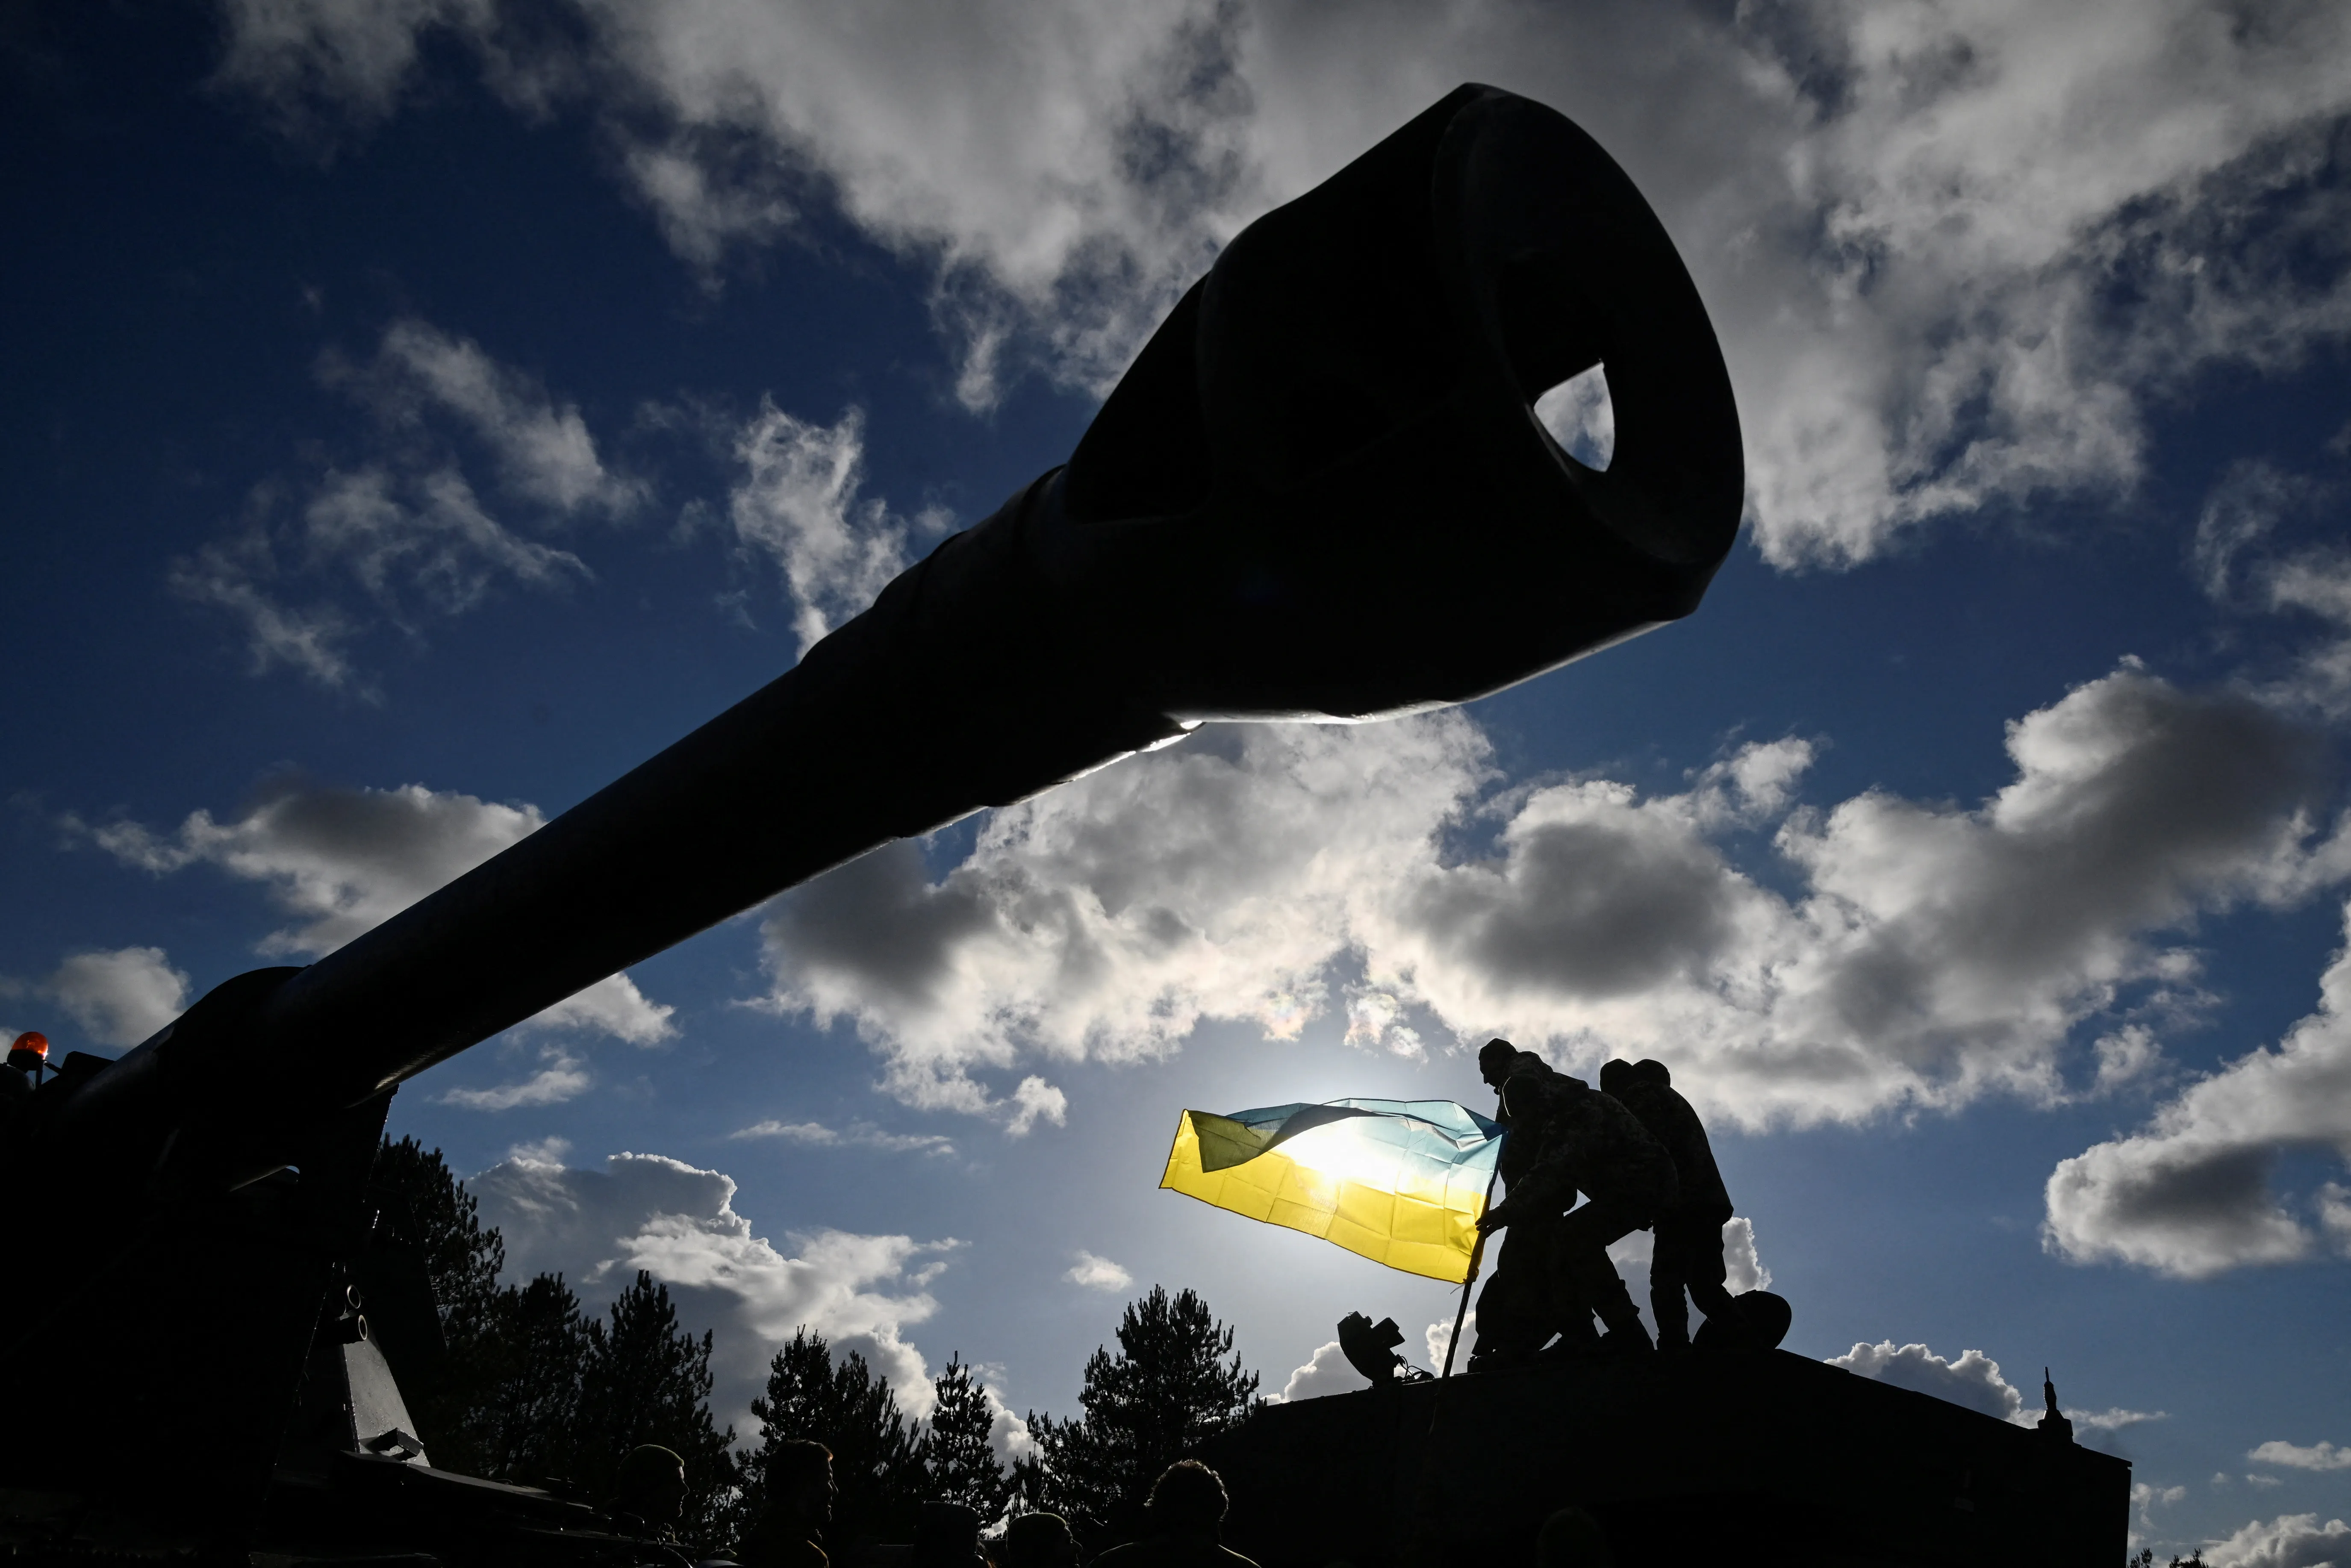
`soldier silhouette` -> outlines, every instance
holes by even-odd
[[[1624,1105],[1577,1079],[1553,1071],[1529,1053],[1514,1053],[1501,1091],[1506,1113],[1514,1117],[1539,1113],[1544,1134],[1527,1169],[1511,1186],[1505,1200],[1482,1216],[1478,1226],[1483,1233],[1530,1221],[1551,1229],[1549,1268],[1554,1301],[1577,1303],[1570,1314],[1596,1313],[1609,1332],[1602,1348],[1634,1355],[1653,1350],[1653,1342],[1605,1249],[1635,1229],[1647,1228],[1677,1201],[1677,1176],[1671,1155]],[[1481,1072],[1501,1069],[1500,1040],[1480,1051]],[[1579,1189],[1591,1200],[1563,1215]]]
[[[1601,1090],[1625,1105],[1672,1156],[1677,1181],[1677,1200],[1657,1217],[1650,1271],[1650,1299],[1661,1351],[1676,1354],[1690,1346],[1685,1291],[1719,1332],[1730,1331],[1735,1343],[1740,1325],[1738,1304],[1727,1289],[1722,1229],[1734,1212],[1700,1119],[1686,1099],[1671,1088],[1670,1071],[1664,1063],[1650,1059],[1635,1063],[1616,1060],[1602,1065]]]
[[[1544,1193],[1540,1200],[1525,1185],[1553,1137],[1552,1113],[1557,1103],[1543,1079],[1551,1071],[1540,1059],[1498,1038],[1480,1050],[1480,1076],[1499,1095],[1498,1118],[1509,1131],[1500,1149],[1499,1170],[1513,1216],[1477,1301],[1477,1343],[1466,1369],[1480,1373],[1531,1357],[1556,1335],[1562,1336],[1561,1354],[1590,1350],[1598,1344],[1590,1311],[1557,1268],[1561,1212],[1574,1194]]]

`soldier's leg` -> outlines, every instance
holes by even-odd
[[[1548,1294],[1545,1277],[1552,1249],[1549,1222],[1531,1220],[1510,1225],[1500,1234],[1490,1273],[1477,1300],[1477,1345],[1470,1360],[1475,1366],[1531,1356],[1551,1334],[1544,1305]]]
[[[1641,1226],[1644,1218],[1621,1203],[1598,1199],[1580,1207],[1560,1222],[1560,1261],[1563,1273],[1614,1335],[1622,1335],[1626,1344],[1646,1349],[1651,1342],[1629,1292],[1606,1253],[1607,1247]]]
[[[1548,1229],[1549,1257],[1544,1277],[1544,1336],[1547,1340],[1554,1330],[1559,1337],[1545,1354],[1559,1357],[1573,1357],[1596,1352],[1601,1339],[1593,1325],[1593,1308],[1571,1268],[1566,1267],[1566,1253],[1559,1221],[1553,1220]]]
[[[1687,1348],[1689,1341],[1685,1290],[1687,1277],[1686,1241],[1674,1223],[1662,1219],[1656,1225],[1649,1281],[1652,1314],[1656,1325],[1658,1348],[1671,1352]]]
[[[1719,1320],[1724,1327],[1735,1326],[1740,1316],[1735,1299],[1726,1289],[1727,1269],[1723,1254],[1721,1226],[1709,1220],[1693,1226],[1681,1249],[1682,1265],[1689,1295],[1709,1321]]]

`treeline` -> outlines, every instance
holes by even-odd
[[[1055,1511],[1069,1520],[1090,1552],[1138,1534],[1143,1500],[1154,1477],[1259,1406],[1259,1376],[1242,1368],[1232,1335],[1195,1292],[1154,1290],[1124,1311],[1114,1353],[1101,1347],[1086,1362],[1078,1416],[1028,1416],[1035,1452],[1007,1470],[993,1446],[994,1408],[958,1354],[935,1380],[936,1403],[927,1423],[905,1416],[887,1378],[854,1352],[836,1357],[825,1339],[802,1329],[773,1356],[763,1393],[750,1404],[760,1430],[747,1448],[710,1413],[712,1338],[683,1330],[665,1286],[641,1271],[601,1318],[589,1315],[559,1273],[502,1287],[503,1241],[435,1151],[406,1139],[383,1145],[371,1191],[392,1234],[417,1253],[432,1286],[443,1352],[402,1375],[404,1390],[434,1467],[516,1483],[548,1486],[593,1502],[609,1495],[622,1457],[642,1443],[671,1448],[684,1459],[689,1492],[678,1534],[688,1548],[714,1555],[732,1551],[765,1511],[768,1459],[784,1441],[811,1437],[832,1449],[838,1497],[831,1540],[908,1541],[925,1500],[964,1501],[992,1521],[1008,1507]]]

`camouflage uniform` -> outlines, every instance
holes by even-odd
[[[1623,1104],[1578,1080],[1551,1071],[1537,1061],[1516,1071],[1504,1086],[1505,1107],[1521,1115],[1539,1106],[1543,1135],[1536,1147],[1520,1152],[1529,1166],[1510,1189],[1506,1217],[1510,1229],[1521,1223],[1520,1214],[1541,1224],[1573,1202],[1579,1189],[1591,1200],[1550,1226],[1549,1262],[1553,1301],[1576,1302],[1572,1313],[1589,1334],[1588,1315],[1593,1313],[1627,1344],[1647,1345],[1648,1338],[1627,1291],[1606,1254],[1606,1248],[1635,1229],[1646,1228],[1678,1200],[1677,1179],[1672,1155]]]
[[[1603,1086],[1630,1110],[1671,1155],[1677,1175],[1679,1199],[1656,1221],[1649,1294],[1661,1345],[1671,1350],[1688,1345],[1688,1330],[1685,1290],[1708,1320],[1720,1320],[1719,1327],[1737,1322],[1737,1309],[1726,1285],[1722,1228],[1734,1212],[1700,1120],[1687,1100],[1670,1087],[1670,1073],[1664,1064],[1651,1060],[1636,1063],[1608,1062],[1602,1070]]]
[[[1501,1233],[1491,1270],[1477,1304],[1478,1343],[1469,1362],[1473,1370],[1491,1362],[1526,1359],[1559,1333],[1575,1349],[1597,1343],[1589,1309],[1573,1291],[1562,1291],[1558,1259],[1559,1210],[1574,1197],[1572,1189],[1562,1198],[1547,1188],[1540,1195],[1527,1186],[1530,1174],[1542,1161],[1556,1134],[1554,1113],[1557,1098],[1545,1080],[1554,1076],[1538,1056],[1521,1052],[1497,1116],[1509,1132],[1502,1144],[1497,1166],[1508,1197],[1517,1216]]]

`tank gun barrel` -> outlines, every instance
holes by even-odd
[[[788,673],[485,864],[307,968],[241,976],[89,1084],[61,1113],[58,1126],[154,1140],[181,1130],[167,1164],[205,1185],[250,1179],[287,1159],[271,1131],[360,1103],[601,979],[875,845],[1012,801],[1211,720],[1375,718],[1473,699],[1690,612],[1732,542],[1743,501],[1742,455],[1728,376],[1698,293],[1656,218],[1607,153],[1555,111],[1490,88],[1462,88],[1314,190],[1248,226],[1170,314],[1102,410],[1071,459],[906,572]],[[1604,364],[1617,434],[1604,472],[1567,455],[1531,413],[1545,389]]]

